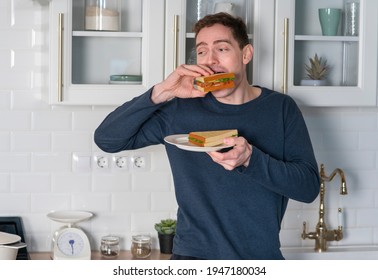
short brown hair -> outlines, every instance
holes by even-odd
[[[228,13],[220,12],[221,13],[212,14],[208,15],[201,19],[195,24],[193,28],[194,33],[196,38],[198,34],[203,28],[212,26],[216,24],[221,24],[231,29],[232,34],[235,39],[239,44],[240,49],[242,49],[249,43],[247,29],[246,25],[243,20],[239,17],[234,17]]]

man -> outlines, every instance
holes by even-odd
[[[282,259],[279,237],[280,226],[289,198],[304,202],[311,202],[317,197],[320,185],[317,165],[306,126],[301,113],[293,100],[288,96],[257,86],[250,86],[247,81],[246,66],[252,59],[253,47],[249,44],[245,25],[242,20],[220,12],[201,19],[195,26],[197,61],[198,65],[181,65],[163,81],[142,95],[124,104],[108,115],[95,132],[95,142],[103,151],[112,152],[134,149],[156,144],[164,144],[170,161],[178,205],[177,226],[172,259]],[[181,150],[175,146],[164,143],[164,136],[194,131],[217,130],[238,129],[239,137],[225,138],[224,143],[233,147],[230,151],[204,153]],[[207,94],[193,88],[194,77],[205,76],[218,72],[235,72],[235,88],[215,91]]]

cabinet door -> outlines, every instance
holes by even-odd
[[[206,15],[227,9],[224,5],[228,1],[220,0],[166,0],[166,28],[165,51],[165,76],[172,72],[178,65],[196,63],[196,57],[194,48],[195,44],[194,34],[192,31],[193,25],[201,18]],[[234,0],[228,2],[232,4],[231,13],[244,19],[247,25],[250,40],[254,48],[254,53],[253,62],[249,64],[247,69],[250,83],[266,86],[271,88],[273,85],[273,77],[272,73],[274,45],[273,47],[274,29],[273,19],[274,17],[274,0]]]
[[[113,22],[116,14],[119,27],[115,30],[97,30],[89,27],[87,20],[89,13],[85,6],[86,0],[55,0],[50,2],[50,83],[49,104],[89,105],[118,105],[144,92],[163,78],[164,30],[164,0],[145,0],[141,1],[127,0],[115,0],[117,10],[105,15]]]
[[[274,85],[275,90],[284,92],[294,97],[299,104],[311,106],[363,106],[376,105],[377,53],[377,22],[378,2],[374,0],[349,1],[359,3],[359,12],[355,24],[360,25],[353,37],[344,33],[345,17],[345,5],[347,1],[342,0],[276,0],[276,23]],[[328,71],[326,78],[326,85],[321,86],[305,85],[309,83],[305,67],[310,64],[309,59],[316,55],[327,61]],[[319,18],[319,9],[328,7],[340,9],[341,14],[336,36],[323,35]]]

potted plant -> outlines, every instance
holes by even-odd
[[[329,69],[329,67],[327,64],[327,60],[315,54],[315,56],[311,58],[309,58],[309,64],[305,64],[306,75],[306,79],[301,80],[301,85],[314,86],[323,86],[327,84],[326,77],[328,73]]]
[[[161,220],[160,223],[156,223],[154,227],[158,234],[160,248],[160,252],[166,254],[170,254],[172,253],[173,241],[176,231],[176,220],[172,219],[164,219],[166,220]]]

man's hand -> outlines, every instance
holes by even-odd
[[[173,72],[162,82],[155,85],[151,97],[152,101],[156,104],[169,100],[175,97],[182,98],[187,98],[202,97],[206,94],[194,88],[194,79],[197,77],[210,75],[215,73],[208,67],[203,65],[186,65],[181,65]]]
[[[252,146],[247,142],[245,138],[241,137],[229,137],[224,139],[224,144],[229,145],[234,147],[229,151],[224,153],[218,152],[208,152],[213,161],[223,166],[227,170],[232,170],[239,166],[243,166],[248,167],[249,163],[252,153]]]

